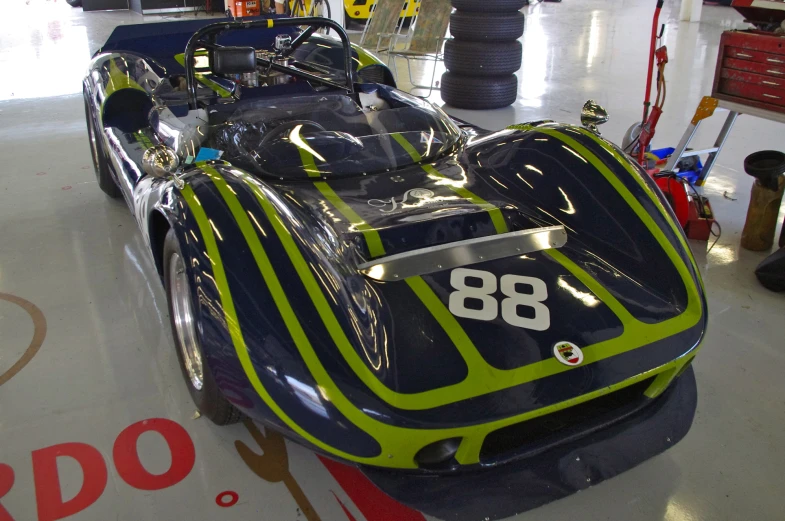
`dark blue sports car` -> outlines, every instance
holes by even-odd
[[[333,457],[362,464],[383,476],[390,469],[409,469],[412,476],[445,476],[534,460],[546,453],[557,459],[591,444],[606,443],[606,458],[585,458],[581,466],[596,482],[664,449],[687,433],[695,408],[695,382],[690,365],[706,329],[706,305],[698,268],[665,199],[643,170],[594,130],[542,121],[490,133],[454,119],[428,102],[396,89],[390,71],[374,56],[351,44],[341,27],[327,19],[276,19],[243,21],[183,22],[119,27],[94,57],[83,85],[87,123],[99,187],[111,197],[124,197],[142,230],[167,292],[173,333],[185,380],[201,413],[221,425],[247,416]],[[619,442],[624,433],[644,423],[643,436],[632,443]],[[552,492],[559,495],[588,485],[579,480]]]

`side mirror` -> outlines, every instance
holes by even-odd
[[[607,111],[593,100],[588,100],[584,105],[581,111],[581,123],[584,127],[593,132],[599,133],[597,126],[608,121],[609,117]]]
[[[174,174],[177,170],[179,166],[179,159],[173,150],[163,145],[157,145],[147,149],[143,154],[142,161],[142,168],[145,173],[153,177],[159,178]]]

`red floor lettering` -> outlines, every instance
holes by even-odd
[[[236,492],[232,491],[225,491],[220,493],[219,493],[215,500],[217,505],[223,507],[230,507],[235,505],[239,501],[239,496]]]
[[[102,495],[107,483],[107,470],[105,462],[99,451],[90,445],[83,443],[64,443],[37,450],[32,452],[33,469],[36,501],[39,521],[55,521],[72,515],[85,509],[95,502]],[[70,457],[77,461],[82,468],[83,480],[81,488],[74,498],[63,503],[60,478],[57,467],[57,461],[58,457]]]
[[[333,491],[333,494],[335,498],[336,499],[346,515],[349,521],[356,521],[356,519],[348,509]]]
[[[0,500],[10,491],[13,486],[15,478],[14,471],[9,465],[0,463]],[[9,512],[0,503],[0,521],[14,521]]]
[[[425,517],[421,513],[406,506],[394,500],[380,490],[361,472],[356,468],[332,460],[322,456],[318,456],[321,461],[333,477],[340,485],[368,521],[425,521]]]
[[[195,449],[192,441],[186,430],[177,423],[171,420],[159,418],[155,418],[135,423],[126,428],[118,435],[113,448],[113,457],[115,466],[120,477],[129,485],[139,490],[159,490],[175,485],[184,479],[194,467],[195,461]],[[137,441],[140,435],[149,431],[155,431],[163,437],[167,444],[171,453],[171,466],[167,471],[159,475],[150,474],[142,465],[137,452]]]

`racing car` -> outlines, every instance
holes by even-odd
[[[397,89],[389,70],[378,58],[351,44],[340,25],[323,18],[265,19],[178,22],[118,27],[92,59],[83,86],[88,135],[99,187],[110,197],[123,197],[137,221],[167,294],[173,337],[185,382],[201,414],[220,425],[248,417],[330,457],[360,465],[378,476],[483,476],[482,470],[526,465],[542,457],[565,458],[547,494],[563,495],[613,475],[667,448],[686,434],[695,413],[696,386],[691,364],[706,329],[706,302],[697,265],[665,199],[643,169],[591,128],[541,121],[490,132],[449,116],[440,107]],[[577,459],[587,446],[603,457]],[[640,432],[634,444],[618,442],[632,432]]]

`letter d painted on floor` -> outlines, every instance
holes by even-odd
[[[72,515],[85,509],[95,502],[102,495],[107,483],[107,468],[104,460],[100,452],[89,444],[72,442],[55,445],[32,452],[32,457],[36,499],[39,521],[55,521]],[[76,496],[67,501],[63,501],[60,478],[57,467],[57,461],[58,457],[70,457],[77,461],[82,469],[83,479],[81,487]]]
[[[0,463],[0,500],[12,489],[15,479],[15,475],[13,469],[6,464]],[[0,503],[0,521],[14,521],[9,512]]]

